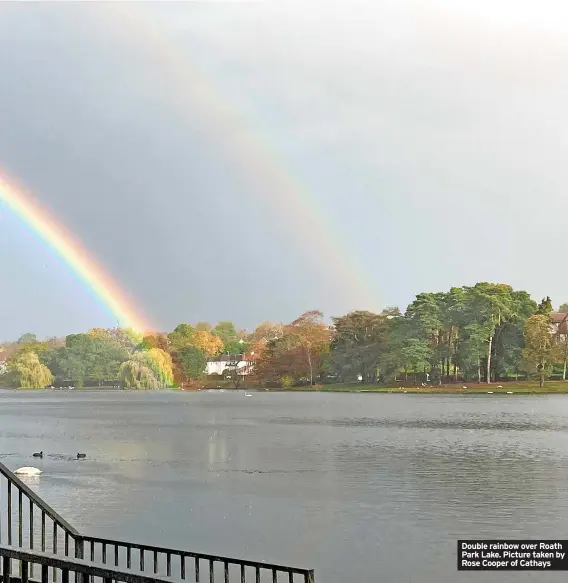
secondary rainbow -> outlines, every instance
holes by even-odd
[[[109,273],[100,266],[93,256],[88,253],[78,240],[74,237],[28,192],[0,170],[0,200],[51,248],[57,253],[95,297],[114,317],[122,327],[141,332],[149,331],[153,328],[140,311],[134,308],[134,303]]]
[[[233,168],[240,172],[245,181],[252,181],[247,192],[273,213],[275,221],[285,224],[295,243],[300,245],[303,254],[311,254],[314,259],[314,269],[320,273],[319,277],[330,279],[335,288],[342,290],[345,303],[358,308],[376,309],[378,305],[377,291],[371,283],[368,270],[362,266],[357,254],[350,249],[339,229],[331,230],[324,206],[319,204],[308,188],[287,168],[280,155],[260,130],[258,123],[239,112],[209,77],[202,74],[194,64],[159,27],[152,16],[138,6],[129,5],[128,12],[121,3],[102,3],[99,24],[106,33],[114,31],[122,50],[129,45],[159,72],[161,92],[164,103],[192,127],[196,119],[204,119],[209,137],[232,161]]]

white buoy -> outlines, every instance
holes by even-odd
[[[33,476],[37,476],[43,473],[42,472],[42,471],[37,468],[33,467],[24,467],[17,469],[14,473],[18,475]]]

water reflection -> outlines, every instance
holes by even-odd
[[[40,475],[33,476],[25,475],[18,475],[19,479],[25,484],[36,491],[39,488],[41,475],[40,477]]]

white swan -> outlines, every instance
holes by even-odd
[[[245,397],[252,397],[252,394],[248,393],[245,393]]]
[[[35,476],[42,474],[42,471],[37,468],[33,467],[24,467],[17,469],[14,473],[18,475]]]

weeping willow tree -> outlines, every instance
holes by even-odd
[[[53,382],[53,376],[49,368],[40,362],[38,355],[34,352],[28,352],[26,351],[17,356],[9,365],[9,373],[11,374],[14,385],[20,388],[31,389],[44,388]]]
[[[160,349],[150,349],[152,350],[136,353],[130,359],[122,364],[119,371],[119,377],[122,383],[125,388],[141,389],[152,390],[172,386],[173,382],[173,376],[172,361],[170,355]]]
[[[149,367],[153,372],[160,385],[160,388],[172,386],[174,380],[172,356],[164,350],[157,348],[153,348],[142,353],[148,363]]]

